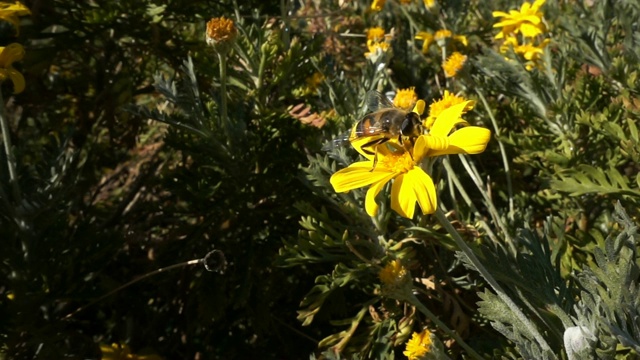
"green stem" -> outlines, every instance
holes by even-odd
[[[21,192],[17,178],[16,163],[15,155],[14,155],[12,147],[10,132],[8,121],[5,110],[4,102],[1,91],[0,93],[0,129],[2,133],[2,138],[7,159],[7,165],[9,173],[9,178],[13,192],[14,200],[16,204],[20,204],[22,199]]]
[[[227,52],[218,52],[219,63],[220,77],[221,88],[220,92],[221,106],[221,110],[220,117],[221,125],[224,130],[227,137],[228,142],[231,137],[231,133],[230,126],[228,118],[227,105],[227,62],[226,60]]]
[[[497,122],[486,99],[480,90],[475,91],[478,95],[486,110],[491,121],[501,154],[503,165],[505,172],[507,184],[507,189],[509,200],[509,217],[513,222],[514,212],[513,187],[512,185],[510,168],[509,163],[504,145],[500,138],[500,130],[498,126]]]
[[[532,322],[520,309],[493,277],[484,266],[470,248],[453,227],[441,209],[437,209],[435,214],[439,221],[445,228],[452,237],[460,249],[467,257],[471,263],[501,299],[535,339],[545,352],[551,354],[552,350],[546,341]]]
[[[414,294],[411,294],[407,300],[413,305],[421,312],[429,318],[433,323],[458,342],[462,348],[466,350],[468,355],[470,355],[472,358],[482,360],[482,356],[480,355],[463,340],[456,332],[452,330],[432,313],[429,309],[420,302]]]

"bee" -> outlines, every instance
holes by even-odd
[[[374,156],[372,172],[377,163],[377,157],[378,147],[386,143],[390,140],[395,140],[408,151],[410,147],[413,143],[423,132],[422,122],[418,114],[409,110],[396,107],[389,101],[387,97],[376,91],[369,91],[367,94],[367,109],[368,113],[354,126],[349,135],[349,140],[352,144],[355,140],[366,138],[370,140],[360,146],[363,152]],[[388,144],[392,146],[396,145],[392,143]]]

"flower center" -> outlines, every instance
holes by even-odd
[[[414,161],[408,152],[403,152],[399,154],[395,153],[384,157],[381,161],[381,165],[385,168],[389,169],[396,173],[406,173],[414,167]]]

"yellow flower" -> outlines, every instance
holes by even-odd
[[[31,13],[29,9],[24,5],[17,1],[13,4],[4,2],[0,2],[0,19],[4,20],[12,24],[16,30],[16,34],[20,35],[19,34],[19,16],[30,15]]]
[[[472,109],[475,105],[475,101],[468,101],[463,98],[451,93],[447,90],[444,90],[444,94],[441,100],[434,102],[430,106],[429,114],[423,125],[426,129],[430,129],[433,125],[435,121],[438,117],[444,110],[453,106],[459,104],[467,102],[467,106],[463,110],[463,114]]]
[[[423,31],[421,31],[416,34],[415,39],[418,40],[423,40],[422,51],[423,54],[427,54],[430,46],[434,39],[434,37],[431,33]]]
[[[507,53],[511,48],[517,54],[522,56],[526,61],[525,66],[527,70],[531,70],[540,64],[540,63],[544,50],[551,40],[545,39],[537,46],[532,43],[519,44],[517,38],[509,35],[499,49],[501,53]]]
[[[452,32],[450,30],[442,29],[437,31],[436,32],[434,35],[434,39],[438,42],[444,40],[453,36]]]
[[[461,70],[467,60],[467,56],[463,55],[458,52],[454,52],[447,59],[443,65],[444,73],[445,71],[445,76],[449,78],[453,77],[457,74],[459,70]]]
[[[379,41],[368,40],[367,42],[367,46],[369,51],[364,54],[366,58],[372,58],[372,57],[380,54],[385,52],[389,49],[390,45],[388,42],[384,41],[379,42]]]
[[[371,140],[365,137],[351,143],[367,160],[354,163],[332,175],[330,181],[336,192],[345,192],[358,188],[371,185],[366,194],[365,201],[365,211],[371,216],[375,216],[380,208],[374,199],[389,181],[394,180],[391,189],[391,208],[402,216],[409,218],[414,217],[416,202],[420,207],[423,214],[430,214],[436,211],[437,203],[435,187],[432,179],[420,166],[424,158],[449,154],[476,154],[484,151],[490,137],[490,131],[483,128],[471,126],[460,117],[471,101],[467,101],[448,108],[441,112],[427,135],[422,135],[418,137],[411,151],[407,151],[393,140],[377,147],[377,163],[374,168],[376,156],[362,150],[361,146]],[[457,125],[466,126],[452,132]]]
[[[399,287],[403,285],[409,278],[410,272],[397,260],[391,260],[379,273],[379,278],[383,285],[393,287]]]
[[[100,347],[102,354],[102,359],[105,360],[162,360],[161,356],[155,355],[138,355],[132,354],[129,348],[126,344],[124,345],[114,343],[110,346],[105,344],[101,344]]]
[[[522,4],[520,11],[514,10],[510,10],[508,14],[501,11],[495,11],[492,13],[494,17],[503,19],[501,21],[493,25],[494,28],[502,28],[499,34],[496,35],[495,39],[500,39],[506,37],[511,34],[521,34],[525,37],[531,38],[541,34],[547,30],[542,20],[544,15],[539,10],[541,6],[545,3],[545,0],[535,0],[532,6],[528,1]]]
[[[431,333],[428,329],[424,329],[421,333],[416,333],[414,332],[411,339],[407,341],[405,350],[403,354],[408,357],[409,360],[418,360],[425,355],[431,351],[432,346]]]
[[[410,87],[410,88],[398,90],[393,100],[394,106],[404,109],[409,109],[413,108],[416,103],[419,100],[415,91],[415,87]]]
[[[10,79],[13,83],[14,87],[14,93],[19,93],[23,91],[25,87],[25,80],[22,74],[13,68],[12,63],[21,60],[24,56],[25,52],[23,46],[17,43],[13,43],[5,47],[0,47],[0,82]]]
[[[376,41],[382,41],[385,39],[384,34],[385,36],[385,31],[383,28],[379,27],[375,27],[367,29],[367,40]]]
[[[371,5],[371,10],[376,11],[381,11],[383,8],[386,2],[386,0],[373,0],[373,1]]]
[[[435,6],[435,0],[424,0],[424,4],[426,8],[430,9]]]
[[[207,23],[206,30],[206,43],[218,51],[222,51],[227,50],[237,35],[237,30],[232,19],[227,19],[223,16],[218,18],[213,18]]]

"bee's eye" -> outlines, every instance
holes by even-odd
[[[401,131],[404,136],[414,135],[418,130],[418,125],[420,124],[420,120],[418,115],[413,112],[409,112],[411,113],[408,113],[403,121],[401,128]]]

